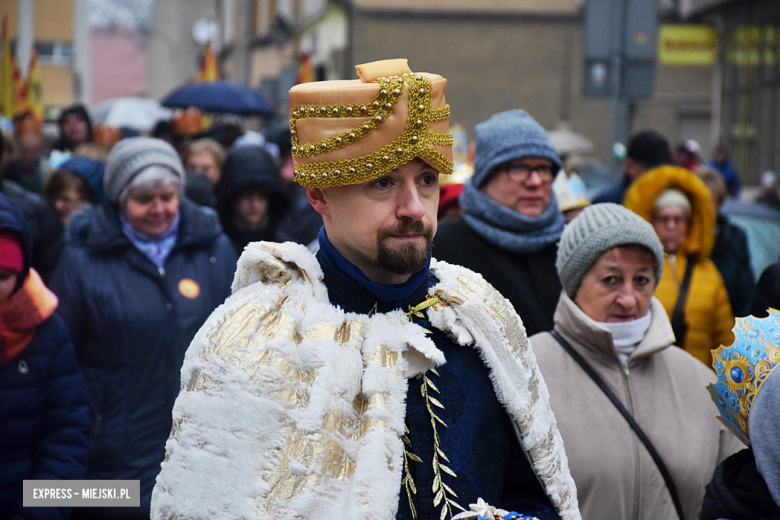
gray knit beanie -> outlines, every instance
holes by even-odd
[[[471,181],[475,187],[481,188],[494,168],[502,163],[524,157],[541,157],[552,161],[559,169],[561,165],[557,152],[551,143],[548,135],[542,126],[523,110],[511,110],[496,114],[476,126],[476,147],[474,161],[474,173]]]
[[[617,246],[638,245],[644,246],[652,252],[658,264],[655,280],[656,287],[660,279],[664,262],[663,247],[651,224],[636,214],[620,205],[609,203],[602,203],[587,207],[573,220],[566,226],[559,243],[556,265],[558,274],[564,289],[570,298],[574,298],[586,273],[603,253]]]
[[[134,137],[119,141],[113,148],[108,157],[104,178],[104,189],[106,197],[113,203],[117,202],[122,191],[133,179],[139,173],[146,168],[154,165],[166,167],[179,176],[183,187],[185,178],[183,166],[178,154],[170,144],[159,139],[147,137]]]

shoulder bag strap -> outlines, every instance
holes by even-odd
[[[687,258],[687,263],[685,273],[681,284],[679,290],[678,298],[670,320],[675,334],[677,346],[683,347],[685,340],[685,336],[687,333],[687,323],[685,319],[685,305],[692,275],[692,272],[696,262],[696,257],[690,254]]]
[[[673,503],[680,520],[685,520],[679,496],[671,475],[661,457],[648,437],[630,413],[625,408],[619,400],[600,377],[580,354],[575,351],[555,330],[549,332],[583,369],[606,395],[626,420],[644,445],[655,462],[663,478],[671,496]]]

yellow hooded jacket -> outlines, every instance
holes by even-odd
[[[709,256],[714,244],[715,212],[709,191],[702,181],[686,169],[673,166],[662,166],[651,170],[639,177],[627,190],[624,201],[624,206],[650,222],[656,199],[666,189],[674,187],[686,193],[692,205],[691,221],[687,235],[676,255],[666,255],[661,279],[654,295],[663,305],[670,319],[676,305],[680,288],[686,269],[688,255],[692,255],[698,260],[693,270],[684,309],[685,318],[688,328],[685,338],[677,338],[677,344],[711,368],[712,364],[711,350],[723,345],[730,345],[734,340],[733,332],[734,318],[724,283],[720,274]]]

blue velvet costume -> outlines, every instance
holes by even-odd
[[[495,395],[488,371],[475,349],[462,347],[453,342],[442,332],[432,327],[426,318],[414,318],[416,323],[431,332],[431,339],[444,354],[447,362],[436,370],[437,374],[430,371],[421,377],[410,379],[406,403],[407,449],[423,462],[408,461],[409,474],[417,489],[411,496],[418,519],[439,518],[444,500],[451,500],[466,509],[480,497],[494,506],[547,520],[559,519],[519,444],[509,417]],[[328,240],[323,228],[320,233],[320,250],[317,257],[322,268],[330,302],[348,312],[367,314],[373,310],[380,313],[398,309],[405,310],[424,301],[430,288],[438,283],[427,267],[404,284],[390,286],[374,283],[335,250]],[[446,486],[444,499],[434,507],[433,483],[436,476],[432,462],[436,451],[434,440],[433,420],[428,409],[429,404],[420,389],[424,384],[428,394],[440,402],[443,408],[433,406],[432,410],[447,426],[436,423],[440,449],[447,459],[438,456],[439,461],[455,472],[457,478],[440,471],[441,480]],[[397,520],[413,520],[407,489],[401,486]],[[461,511],[451,505],[451,517]],[[432,386],[424,381],[429,378]]]

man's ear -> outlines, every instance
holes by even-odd
[[[323,216],[329,216],[329,208],[323,190],[320,188],[307,187],[306,192],[307,198],[314,209]]]

